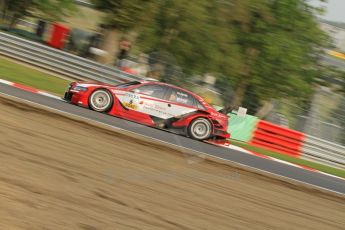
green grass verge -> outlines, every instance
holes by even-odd
[[[345,170],[343,170],[324,165],[306,160],[296,158],[292,157],[282,154],[267,150],[262,148],[251,146],[247,143],[239,141],[234,140],[230,140],[232,144],[246,149],[254,152],[269,156],[278,159],[283,160],[288,162],[305,166],[327,173],[337,176],[345,178]]]
[[[22,84],[36,88],[44,91],[48,91],[57,95],[62,96],[68,85],[69,81],[53,76],[25,66],[8,60],[4,58],[0,57],[0,79],[2,79]]]

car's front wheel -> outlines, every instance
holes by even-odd
[[[108,90],[103,89],[100,89],[96,90],[90,95],[89,100],[89,105],[91,109],[100,112],[105,112],[109,111],[113,103],[113,98],[111,94]]]
[[[193,120],[188,127],[188,133],[191,138],[198,140],[204,140],[210,138],[212,131],[212,125],[208,119],[204,118],[198,118],[194,120]]]

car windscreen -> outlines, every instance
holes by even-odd
[[[128,82],[116,85],[115,87],[118,88],[127,88],[134,85],[138,85],[142,83],[138,81],[130,81],[132,82]]]

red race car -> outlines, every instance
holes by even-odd
[[[231,134],[227,133],[228,123],[228,116],[218,112],[204,101],[200,96],[181,88],[168,84],[155,81],[150,81],[144,80],[130,82],[117,85],[111,85],[99,83],[81,82],[72,82],[63,98],[68,102],[100,112],[130,120],[146,125],[169,130],[192,138],[198,140],[208,140],[212,139],[223,140],[229,138]]]

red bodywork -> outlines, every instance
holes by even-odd
[[[182,134],[187,135],[186,129],[194,119],[202,117],[208,119],[212,125],[212,138],[221,139],[228,139],[231,135],[227,133],[228,125],[228,117],[217,111],[209,105],[199,96],[193,93],[179,87],[164,83],[152,81],[140,81],[131,83],[132,82],[121,84],[116,86],[107,84],[88,82],[75,82],[71,83],[69,88],[66,92],[64,98],[71,103],[77,105],[89,108],[89,99],[91,94],[98,89],[104,89],[109,91],[113,98],[113,104],[107,114],[118,117],[134,121],[145,125],[172,130],[180,130]],[[188,104],[184,101],[176,102],[168,99],[166,93],[161,97],[154,97],[139,93],[135,93],[135,89],[145,85],[164,87],[168,91],[177,91],[180,95],[189,97],[193,101]],[[137,104],[136,108],[128,108],[125,101],[127,96],[133,97],[134,94]],[[150,114],[144,112],[148,110]],[[79,90],[81,86],[83,91]]]

